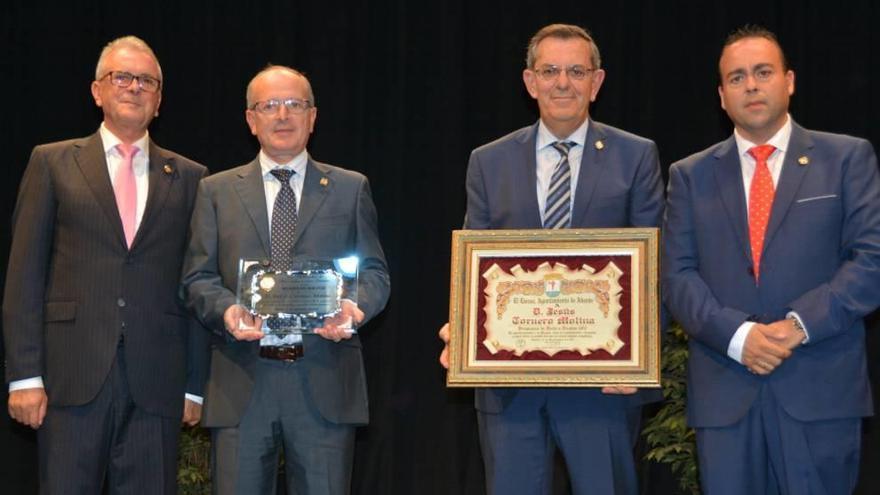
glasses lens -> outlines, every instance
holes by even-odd
[[[547,66],[543,66],[537,69],[537,72],[540,77],[545,80],[550,80],[554,79],[558,76],[560,71],[558,67],[549,65]]]
[[[578,80],[582,80],[587,76],[588,72],[586,68],[582,66],[573,66],[568,68],[567,73],[568,77],[572,79]]]
[[[150,76],[146,75],[142,75],[138,77],[140,88],[146,91],[153,92],[158,90],[160,84],[158,80]]]
[[[122,87],[128,87],[131,83],[133,79],[133,75],[129,73],[120,71],[111,72],[111,80],[112,84]]]

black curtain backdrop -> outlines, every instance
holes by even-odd
[[[388,309],[363,331],[373,422],[359,432],[353,488],[355,494],[483,494],[483,477],[471,391],[446,389],[437,358],[441,346],[435,334],[448,315],[450,231],[461,226],[465,207],[464,177],[470,149],[535,121],[538,112],[520,82],[525,46],[534,31],[551,22],[575,23],[591,29],[601,49],[607,79],[591,114],[595,119],[656,140],[664,166],[729,136],[732,127],[718,105],[716,67],[721,41],[730,30],[749,21],[764,24],[778,34],[797,76],[791,111],[794,119],[806,127],[863,136],[880,145],[880,34],[880,4],[869,0],[600,2],[559,0],[554,2],[408,1],[365,2],[223,1],[124,2],[72,0],[54,5],[38,1],[6,0],[0,8],[0,68],[4,99],[0,142],[6,161],[0,187],[0,257],[5,275],[11,216],[19,181],[34,144],[92,134],[102,118],[89,93],[99,49],[112,38],[132,33],[145,39],[156,51],[166,76],[161,115],[150,128],[155,141],[219,171],[251,160],[259,149],[244,122],[244,91],[251,76],[269,61],[302,69],[314,85],[319,113],[309,152],[317,159],[361,171],[370,178],[379,215],[382,240],[390,265],[393,290]],[[4,409],[0,417],[0,485],[5,493],[36,493],[35,441],[32,432],[11,423]],[[865,421],[861,494],[880,493],[880,419]],[[640,467],[644,494],[674,494],[676,485],[666,469],[645,463]],[[868,339],[873,383],[880,384],[880,336],[874,323]]]

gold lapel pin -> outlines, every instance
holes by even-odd
[[[597,150],[600,150],[604,149],[605,146],[603,141],[601,140],[597,140],[594,144],[594,145]]]
[[[799,157],[797,161],[798,161],[799,165],[804,166],[809,164],[809,158],[806,156],[802,156],[800,157]]]
[[[163,172],[167,175],[171,175],[173,171],[171,165],[167,164],[165,164],[163,168]]]
[[[322,186],[326,187],[329,183],[329,181],[326,177],[322,177],[319,182],[321,186]]]

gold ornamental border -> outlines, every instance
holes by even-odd
[[[659,228],[618,228],[614,229],[505,230],[453,230],[450,291],[450,348],[447,387],[584,387],[629,386],[644,388],[660,388],[660,346]],[[630,272],[632,286],[621,297],[630,297],[630,310],[635,312],[639,326],[632,325],[631,362],[623,366],[607,361],[555,361],[551,359],[539,361],[504,360],[475,366],[477,319],[480,309],[473,307],[479,299],[479,253],[486,252],[512,257],[542,257],[607,255],[616,251],[633,253]]]

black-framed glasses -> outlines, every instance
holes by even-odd
[[[598,69],[592,68],[588,68],[582,65],[571,65],[566,67],[562,67],[555,65],[548,64],[532,69],[543,81],[555,81],[563,71],[566,72],[567,77],[570,79],[579,81],[584,79],[596,71]]]
[[[251,105],[250,109],[267,116],[273,116],[277,114],[282,106],[290,113],[299,115],[304,113],[314,105],[307,99],[289,98],[284,99],[271,99],[262,101],[258,101]]]
[[[135,75],[131,73],[123,71],[110,71],[99,79],[109,78],[110,82],[115,86],[122,88],[128,88],[131,84],[133,80],[137,80],[138,87],[144,91],[152,93],[157,92],[161,87],[161,81],[151,76],[145,74]]]

